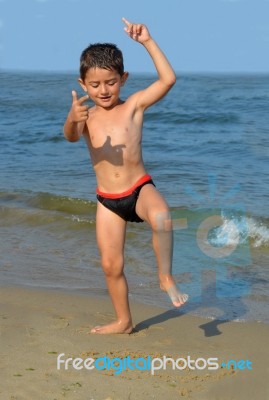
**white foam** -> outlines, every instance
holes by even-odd
[[[258,248],[262,246],[269,246],[269,228],[263,223],[251,217],[229,218],[223,216],[223,224],[216,228],[214,237],[211,238],[212,244],[216,246],[232,246],[237,244],[239,239],[240,244],[246,243],[250,238],[252,242],[251,245],[254,247]]]
[[[261,222],[255,220],[255,219],[251,218],[247,218],[248,231],[248,235],[253,241],[254,239],[253,247],[269,246],[269,228]]]

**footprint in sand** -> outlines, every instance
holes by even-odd
[[[172,340],[168,338],[163,338],[165,339],[158,340],[154,342],[154,345],[161,346],[166,346],[172,344]]]
[[[128,335],[130,338],[143,337],[147,336],[147,332],[145,330],[137,331],[135,329],[131,332],[132,333]]]
[[[55,329],[63,329],[69,326],[70,325],[69,320],[70,320],[69,317],[61,316],[56,315],[55,317],[54,315],[52,319],[53,321],[52,327]]]

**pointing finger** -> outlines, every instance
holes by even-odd
[[[81,104],[90,98],[88,97],[90,96],[86,95],[82,97],[78,100],[77,101],[79,105],[83,105]]]
[[[73,90],[72,93],[72,98],[73,102],[77,101],[78,99],[77,100],[77,95],[76,91]]]
[[[130,27],[132,25],[128,20],[123,17],[122,20],[127,26],[128,27]]]

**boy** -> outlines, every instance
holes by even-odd
[[[90,332],[99,334],[118,333],[130,333],[133,328],[128,299],[128,287],[124,272],[124,257],[123,253],[127,221],[141,222],[146,221],[150,224],[153,234],[153,246],[157,261],[161,289],[167,291],[174,305],[178,307],[185,303],[187,296],[178,291],[171,273],[172,251],[172,223],[167,203],[156,189],[150,176],[146,172],[141,155],[141,144],[143,117],[144,111],[159,100],[169,91],[176,81],[176,77],[167,59],[151,36],[146,26],[142,24],[133,24],[123,18],[127,35],[144,46],[154,62],[159,78],[148,87],[132,95],[124,102],[119,97],[121,88],[128,78],[128,73],[124,71],[122,53],[114,44],[99,44],[91,45],[83,51],[80,61],[80,76],[79,83],[87,95],[79,99],[75,91],[72,92],[73,102],[64,126],[64,135],[67,140],[74,142],[84,135],[90,154],[97,181],[97,200],[96,229],[97,241],[101,256],[101,261],[108,288],[116,314],[116,321],[106,325],[93,328]],[[89,98],[96,104],[91,108],[82,104]]]

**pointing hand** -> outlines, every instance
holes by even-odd
[[[124,29],[128,36],[134,40],[142,44],[149,40],[151,37],[147,28],[144,24],[135,24],[128,21],[127,19],[123,18],[122,17],[122,21],[126,24],[125,25]]]
[[[89,106],[87,105],[83,105],[84,102],[89,99],[89,96],[87,95],[84,96],[79,99],[78,98],[76,91],[72,91],[72,106],[70,112],[70,117],[72,121],[77,123],[80,122],[85,122],[88,118],[88,112]]]

